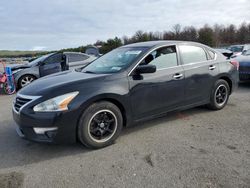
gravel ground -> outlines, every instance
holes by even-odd
[[[88,150],[79,144],[67,145],[47,145],[30,142],[19,138],[15,132],[15,128],[11,113],[11,103],[13,96],[0,96],[0,188],[11,187],[54,187],[134,187],[165,187],[196,188],[224,187],[228,188],[243,187],[250,187],[250,83],[240,84],[239,89],[232,95],[226,108],[220,111],[211,111],[201,107],[177,113],[171,113],[165,117],[139,124],[131,128],[124,129],[123,133],[114,145],[100,150]]]

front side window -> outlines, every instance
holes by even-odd
[[[200,62],[207,61],[207,57],[206,53],[203,48],[197,46],[181,45],[179,47],[182,60],[183,64],[187,64]]]
[[[61,63],[63,61],[63,57],[61,53],[57,53],[59,54],[55,54],[51,56],[46,59],[45,59],[44,63],[47,64]]]
[[[170,47],[166,47],[160,48],[154,51],[148,55],[147,56],[142,62],[141,65],[147,65],[145,64],[155,65],[157,69],[157,70],[167,68],[174,67],[178,65],[177,57],[176,48],[175,46],[168,46]]]
[[[126,68],[132,64],[141,54],[146,53],[144,52],[148,49],[145,47],[122,47],[124,48],[119,48],[112,51],[102,56],[94,61],[83,69],[82,72],[92,73],[101,74],[115,73],[120,71]]]

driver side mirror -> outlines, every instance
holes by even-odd
[[[242,53],[242,55],[246,55],[247,54],[247,50],[243,50]]]
[[[147,64],[149,65],[139,65],[136,69],[136,73],[141,74],[149,73],[153,73],[156,72],[156,66],[155,65],[151,65]]]
[[[39,64],[40,66],[44,66],[46,63],[43,61],[42,60]]]
[[[247,50],[245,54],[246,56],[250,56],[250,49],[248,50]]]

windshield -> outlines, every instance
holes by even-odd
[[[139,47],[122,47],[124,48],[119,48],[112,51],[102,56],[94,61],[83,69],[82,72],[89,73],[103,74],[114,73],[118,72],[126,68],[132,64],[139,56],[140,55],[145,52],[147,48]]]
[[[43,61],[48,57],[54,53],[49,53],[51,54],[44,55],[28,63],[28,65],[32,65],[30,66],[35,65],[38,63]]]
[[[232,46],[227,49],[231,50],[233,52],[237,53],[238,52],[242,52],[244,47],[245,46],[240,46],[242,45],[238,46]]]

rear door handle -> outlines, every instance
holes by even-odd
[[[182,78],[183,76],[183,74],[177,73],[172,77],[176,80],[178,80]]]
[[[214,70],[216,67],[217,66],[211,65],[209,66],[209,70]]]

